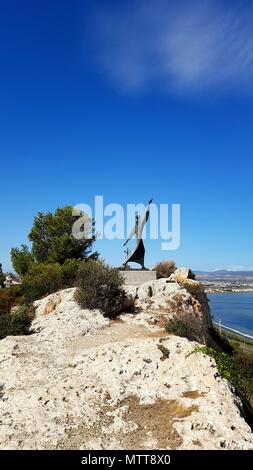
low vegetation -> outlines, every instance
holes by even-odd
[[[77,282],[77,272],[84,261],[80,260],[71,259],[66,261],[61,265],[58,263],[40,263],[34,264],[23,278],[21,288],[24,300],[27,302],[32,302],[43,297],[62,289],[75,286]]]
[[[31,250],[24,244],[19,248],[12,248],[11,253],[11,260],[16,273],[20,276],[22,282],[21,287],[24,302],[32,302],[61,289],[75,286],[77,273],[83,261],[90,258],[97,259],[98,253],[91,253],[93,242],[95,241],[94,222],[84,213],[78,220],[73,214],[73,209],[70,205],[58,209],[54,212],[43,213],[39,212],[36,216],[28,237],[31,243]],[[72,233],[73,225],[77,222],[81,224],[80,229],[83,235],[80,239],[76,239]]]
[[[193,279],[187,278],[189,279],[184,279],[181,281],[179,280],[180,285],[185,289],[192,295],[195,297],[195,296],[204,292],[204,288],[202,284],[200,282],[196,281]]]
[[[0,310],[1,314],[5,314],[9,312],[10,312],[10,310],[21,302],[21,293],[19,285],[11,288],[6,288],[0,289]]]
[[[134,307],[133,301],[128,298],[123,288],[124,281],[120,271],[107,265],[103,261],[89,260],[82,264],[77,275],[77,283],[76,300],[82,308],[93,309],[98,309],[103,313],[105,317],[114,318],[124,311],[132,311]]]
[[[201,345],[194,349],[193,353],[200,353],[205,354],[213,358],[216,362],[218,371],[221,377],[229,381],[253,409],[253,354],[243,352],[239,347],[235,347],[229,342],[219,335],[217,331],[215,330],[209,332],[217,345],[217,351],[211,347]],[[166,322],[164,331],[192,340],[192,332],[189,326],[179,319],[173,318]]]
[[[83,261],[82,259],[68,259],[61,265],[61,269],[63,281],[63,285],[66,289],[66,287],[71,287],[76,286],[77,280],[77,276],[78,272],[82,265]]]
[[[186,339],[191,339],[192,335],[189,326],[181,320],[176,318],[172,318],[172,319],[167,320],[165,324],[165,331],[168,333],[174,334],[178,336],[188,338]]]
[[[73,214],[72,206],[59,208],[53,213],[38,213],[34,220],[34,224],[28,236],[31,243],[31,249],[24,244],[11,250],[12,263],[16,273],[20,276],[21,286],[17,288],[5,289],[0,289],[0,339],[8,335],[27,334],[32,320],[31,309],[27,307],[37,300],[61,289],[78,286],[76,297],[82,307],[101,310],[105,316],[113,318],[125,309],[129,311],[133,310],[133,302],[127,298],[123,288],[123,278],[119,271],[106,265],[98,259],[98,253],[91,253],[92,247],[95,240],[94,223],[86,214],[81,214],[78,220]],[[80,229],[83,233],[82,239],[76,239],[72,233],[73,226],[77,221],[81,225]],[[4,287],[4,276],[0,267],[0,279],[1,287]],[[13,310],[18,304],[22,306]]]
[[[30,333],[30,328],[34,313],[32,306],[24,305],[17,307],[13,312],[4,313],[0,312],[0,340],[5,338],[7,336],[14,335],[12,336],[21,335],[26,335]]]
[[[157,274],[157,279],[163,278],[167,278],[175,271],[176,267],[175,262],[172,260],[168,260],[166,261],[158,262],[154,268]]]
[[[23,277],[22,282],[22,287],[21,287],[23,295],[26,301],[31,302],[42,297],[50,294],[60,289],[63,285],[63,277],[60,265],[56,263],[53,264],[39,263],[32,266],[28,273]]]
[[[253,395],[253,355],[246,354],[240,351],[234,350],[230,353],[222,351],[222,352],[215,351],[213,348],[204,346],[198,346],[194,351],[194,353],[201,352],[199,353],[205,354],[213,358],[216,362],[218,371],[221,377],[228,380],[242,395],[245,398],[250,402],[252,407],[253,401],[252,399]]]

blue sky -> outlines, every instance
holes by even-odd
[[[181,203],[181,245],[179,250],[167,253],[160,250],[160,241],[147,241],[147,264],[151,265],[161,259],[174,258],[178,265],[187,265],[194,269],[249,268],[253,266],[252,242],[253,238],[252,202],[253,94],[253,7],[251,2],[243,1],[132,1],[79,0],[27,1],[7,0],[1,2],[0,29],[0,104],[1,214],[0,259],[6,270],[11,269],[9,254],[11,247],[24,243],[37,211],[48,211],[67,204],[92,203],[95,195],[103,195],[106,203],[116,202],[122,204],[144,202],[152,195],[158,203]],[[122,241],[98,241],[96,247],[110,264],[119,264],[123,261]]]

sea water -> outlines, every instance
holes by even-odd
[[[220,319],[222,324],[238,330],[243,332],[249,334],[253,335],[253,292],[243,292],[239,293],[222,293],[208,294],[209,303],[211,311],[214,321],[219,322]]]

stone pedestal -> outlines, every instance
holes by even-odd
[[[128,285],[139,286],[144,283],[150,281],[156,280],[157,278],[156,271],[142,270],[126,270],[121,272],[125,279],[125,284]]]

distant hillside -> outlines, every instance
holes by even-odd
[[[236,271],[222,270],[218,270],[216,271],[211,272],[199,271],[195,271],[196,277],[197,279],[202,280],[221,280],[226,281],[224,280],[233,281],[253,281],[253,271]]]

